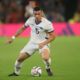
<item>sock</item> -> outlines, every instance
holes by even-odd
[[[21,67],[22,67],[22,63],[17,61],[15,63],[15,73],[19,75]]]
[[[46,65],[46,69],[49,69],[50,67],[51,62],[51,58],[50,57],[48,61],[45,61],[44,59],[44,64]]]

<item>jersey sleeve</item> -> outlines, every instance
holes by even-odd
[[[46,29],[48,33],[53,32],[54,32],[54,28],[51,22],[50,22],[46,25]]]
[[[27,27],[30,25],[30,18],[25,22],[24,26]]]

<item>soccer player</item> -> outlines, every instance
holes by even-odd
[[[19,76],[20,72],[20,68],[22,67],[22,62],[29,57],[37,50],[39,50],[41,56],[43,60],[46,67],[46,70],[48,74],[48,76],[52,76],[53,74],[50,67],[51,61],[50,55],[49,44],[50,42],[54,41],[55,38],[54,29],[51,22],[46,19],[47,18],[42,17],[42,11],[40,7],[35,7],[33,12],[34,16],[29,18],[25,23],[24,26],[19,29],[14,36],[13,36],[5,43],[9,44],[7,43],[12,43],[14,39],[20,35],[26,28],[28,28],[29,25],[31,28],[31,36],[30,40],[26,46],[20,51],[20,54],[15,63],[15,72],[9,75],[10,76]]]

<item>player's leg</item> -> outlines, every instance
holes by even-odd
[[[50,55],[50,52],[46,49],[45,49],[40,53],[42,54],[40,54],[46,66],[46,68],[48,68],[51,62],[50,57],[49,59]]]
[[[22,62],[29,57],[31,56],[26,52],[22,53],[21,52],[18,58],[15,63],[15,72],[9,75],[10,76],[19,76],[20,70],[22,66]]]
[[[36,49],[36,45],[35,47],[34,44],[30,42],[21,50],[21,51],[19,56],[15,63],[15,73],[8,75],[11,76],[18,76],[20,71],[21,65],[22,67],[22,62],[34,53]]]
[[[42,50],[41,54],[40,54],[43,59],[44,63],[46,67],[46,70],[49,76],[52,76],[53,75],[51,70],[50,67],[51,61],[49,48],[44,48],[46,49],[42,49]]]
[[[15,73],[18,74],[20,73],[20,70],[22,66],[22,62],[29,57],[31,56],[26,52],[23,53],[20,53],[19,57],[18,58],[15,63]]]

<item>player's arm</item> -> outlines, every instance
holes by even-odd
[[[17,37],[27,28],[24,26],[22,27],[18,30],[14,36]]]
[[[44,42],[42,43],[45,45],[55,40],[56,37],[54,32],[50,32],[49,34],[48,32],[48,40],[47,40]]]
[[[48,33],[48,40],[45,41],[39,44],[39,48],[43,48],[44,45],[46,45],[51,42],[55,40],[56,36],[54,33],[55,32],[52,32]]]
[[[26,28],[26,26],[21,27],[18,31],[17,31],[15,35],[11,37],[7,42],[6,40],[6,44],[11,43],[12,43],[14,39],[20,35]]]

